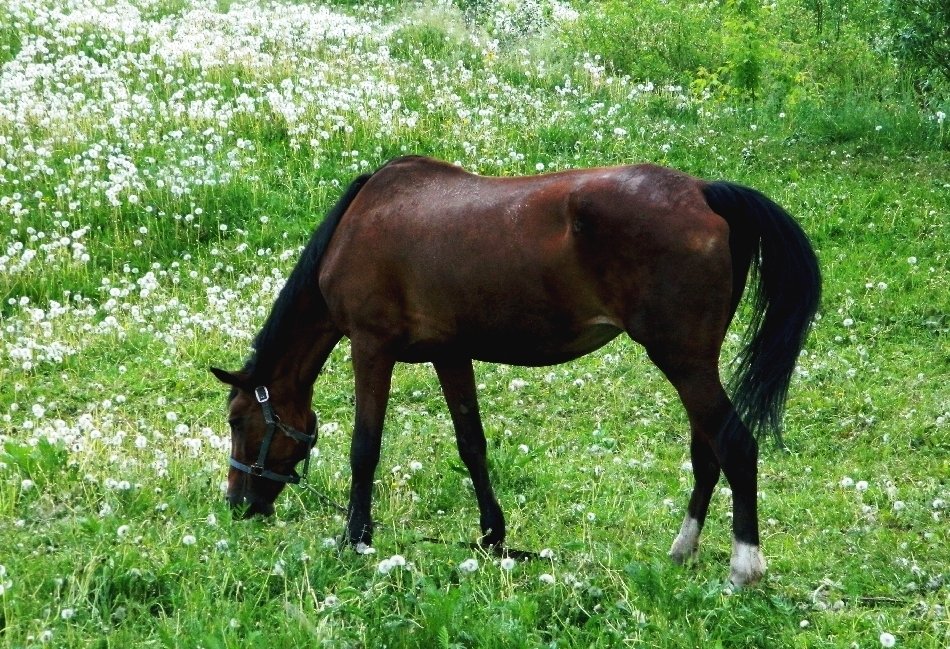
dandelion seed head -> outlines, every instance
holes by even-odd
[[[472,573],[478,570],[479,564],[476,558],[470,558],[461,562],[458,567],[461,572],[466,573]]]

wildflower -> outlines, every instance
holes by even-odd
[[[360,541],[355,547],[355,551],[359,554],[364,555],[368,555],[375,554],[376,550],[372,547]]]
[[[507,571],[511,571],[515,567],[516,563],[515,559],[508,557],[504,557],[500,562],[500,566],[503,570]]]
[[[195,544],[197,540],[195,536],[191,534],[186,534],[181,538],[181,543],[186,546],[191,546]]]
[[[30,479],[23,479],[21,482],[21,491],[26,492],[31,491],[36,484]]]
[[[894,635],[888,632],[882,632],[879,637],[879,640],[882,646],[887,648],[894,647],[896,643],[896,639]]]
[[[479,565],[477,559],[473,558],[470,558],[465,560],[459,564],[459,570],[465,573],[470,573],[474,572],[478,569]]]
[[[839,483],[842,488],[849,488],[854,485],[854,481],[850,476],[846,476],[841,479],[840,483]]]
[[[863,492],[867,490],[869,486],[868,482],[864,480],[859,480],[855,485],[855,489],[859,492]]]
[[[75,610],[72,608],[65,608],[61,610],[60,615],[61,619],[66,620],[73,618],[75,614]]]
[[[544,584],[551,585],[555,583],[555,577],[548,573],[544,573],[539,576],[539,581]]]
[[[509,391],[516,391],[520,390],[528,384],[525,380],[516,378],[512,380],[509,384]]]
[[[124,524],[117,527],[116,533],[117,537],[121,538],[127,535],[130,530],[130,526],[128,524]]]
[[[554,559],[554,552],[549,548],[545,548],[540,551],[539,556],[546,559]]]

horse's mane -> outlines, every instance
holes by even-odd
[[[253,351],[246,361],[242,372],[249,376],[265,381],[270,379],[274,363],[285,355],[293,341],[287,333],[292,322],[300,317],[294,315],[294,306],[306,294],[319,290],[317,286],[319,265],[336,228],[353,199],[372,174],[364,174],[355,179],[313,233],[278,296],[263,326],[254,339]]]

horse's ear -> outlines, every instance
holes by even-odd
[[[211,373],[221,382],[233,387],[242,388],[246,388],[246,381],[242,376],[214,367],[209,367]]]

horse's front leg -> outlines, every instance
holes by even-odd
[[[487,446],[479,412],[472,362],[469,358],[460,360],[444,361],[434,363],[454,425],[459,453],[471,476],[480,512],[480,526],[483,534],[482,544],[488,546],[500,546],[505,537],[505,524],[504,517],[493,491],[489,476],[486,455]]]
[[[356,545],[360,543],[371,544],[372,536],[371,500],[375,471],[379,461],[382,431],[391,384],[392,373],[395,362],[389,355],[379,353],[376,349],[367,349],[354,341],[352,350],[355,387],[355,425],[351,443],[350,460],[352,477],[346,534],[350,543]]]

